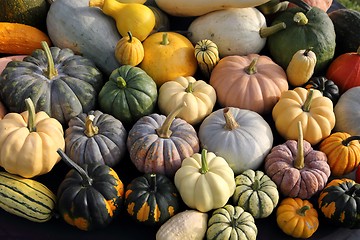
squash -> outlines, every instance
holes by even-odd
[[[7,54],[15,54],[26,55],[30,54],[35,50],[41,47],[41,42],[46,41],[50,45],[52,44],[50,39],[47,34],[36,28],[29,25],[18,23],[0,22],[0,53]]]
[[[357,52],[344,53],[334,59],[331,63],[326,72],[326,77],[334,82],[339,87],[340,93],[344,93],[347,90],[354,87],[360,86],[360,44],[357,51]]]
[[[334,179],[328,183],[320,194],[318,198],[318,206],[320,211],[325,218],[329,222],[336,226],[347,228],[356,229],[360,228],[359,211],[358,213],[360,198],[360,192],[359,194],[360,185],[353,180],[348,178],[342,178],[340,179]]]
[[[153,12],[150,8],[145,5],[138,3],[122,3],[116,0],[89,0],[89,7],[97,7],[101,9],[103,13],[111,17],[115,20],[117,29],[122,37],[127,36],[127,33],[130,31],[134,37],[138,38],[141,42],[145,40],[153,30],[155,26],[155,16]]]
[[[2,171],[0,173],[0,186],[1,196],[0,207],[4,210],[10,213],[34,222],[38,222],[40,223],[49,221],[55,214],[56,200],[56,195],[45,185],[35,180],[22,177]]]
[[[315,53],[310,48],[306,49],[303,49],[299,50],[294,54],[287,67],[286,72],[288,80],[291,85],[295,87],[301,86],[307,82],[312,76],[313,75],[316,63],[316,57]]]
[[[187,122],[193,125],[200,123],[203,119],[211,113],[215,105],[216,101],[216,94],[215,90],[211,85],[206,82],[202,80],[197,80],[193,77],[189,76],[185,77],[180,76],[171,81],[166,82],[159,88],[158,105],[159,109],[162,114],[167,115],[177,106],[185,101],[186,105],[178,114],[177,117],[184,119]]]
[[[319,221],[318,214],[317,210],[313,206],[313,205],[310,201],[299,198],[289,198],[289,197],[282,200],[279,205],[276,212],[276,219],[278,227],[286,234],[294,238],[310,238],[317,230],[319,226]]]
[[[330,8],[333,2],[333,0],[302,0],[310,6],[312,7],[316,7],[324,11],[325,12],[327,12]],[[289,8],[296,7],[297,7],[297,5],[293,3],[290,2],[288,5]]]
[[[176,214],[160,226],[156,233],[156,240],[167,240],[169,239],[174,240],[203,240],[205,236],[207,228],[208,214],[195,210],[185,210]]]
[[[51,4],[46,18],[47,30],[49,36],[54,45],[60,48],[68,48],[74,51],[75,54],[80,54],[84,57],[92,60],[104,75],[110,75],[113,70],[120,66],[114,55],[115,46],[121,37],[117,30],[113,19],[103,14],[99,8],[88,8],[89,0],[56,0]]]
[[[175,173],[181,166],[183,159],[190,156],[199,151],[200,145],[196,130],[191,124],[180,118],[175,118],[184,106],[184,103],[178,106],[167,116],[156,113],[144,116],[137,120],[128,133],[127,146],[130,157],[131,160],[139,172],[146,173],[155,173],[164,174],[170,177],[174,177]]]
[[[226,107],[214,111],[204,119],[199,128],[198,134],[200,139],[201,147],[206,149],[225,159],[236,175],[237,175],[248,169],[256,170],[262,165],[265,157],[270,151],[272,147],[274,138],[269,124],[265,121],[263,117],[254,111],[231,107]]]
[[[194,53],[198,63],[198,66],[203,75],[208,79],[210,76],[213,69],[219,61],[220,60],[218,48],[216,44],[212,41],[208,39],[202,39],[195,44],[195,53]]]
[[[190,157],[185,158],[182,162],[181,167],[175,172],[174,181],[175,185],[179,192],[184,203],[189,207],[203,212],[207,212],[214,209],[222,207],[227,203],[229,199],[234,193],[235,187],[234,173],[224,158],[217,156],[213,153],[209,152],[205,149],[202,149],[201,153],[195,153]]]
[[[135,37],[134,38],[129,30],[128,35],[128,36],[126,36],[122,37],[117,43],[116,47],[115,48],[115,56],[119,63],[125,65],[137,66],[143,59],[144,57],[144,49],[142,44],[140,40]]]
[[[234,107],[251,110],[263,115],[264,115],[270,112],[281,96],[282,92],[287,91],[289,87],[285,71],[268,57],[264,55],[252,54],[245,56],[229,56],[222,58],[213,70],[209,82],[214,88],[217,94],[217,101],[221,107]]]
[[[61,124],[66,125],[71,118],[83,112],[87,112],[95,107],[97,94],[102,86],[103,82],[103,78],[102,74],[96,67],[92,61],[74,53],[71,49],[61,49],[57,47],[49,47],[46,42],[42,42],[42,49],[37,49],[29,56],[22,61],[14,61],[10,62],[0,76],[0,94],[5,104],[11,112],[19,112],[24,111],[25,107],[24,102],[26,98],[31,98],[35,106],[37,111],[45,111],[49,116],[58,120]]]
[[[152,78],[143,70],[141,68],[128,65],[122,65],[121,67],[114,69],[108,80],[99,92],[98,99],[99,108],[104,112],[112,115],[123,123],[127,127],[132,125],[140,118],[154,112],[156,105],[158,96],[158,92],[156,84]]]
[[[291,140],[298,139],[298,130],[297,125],[299,121],[301,121],[304,140],[308,141],[312,146],[318,143],[323,139],[331,134],[331,132],[335,125],[335,115],[332,101],[328,98],[323,96],[319,90],[313,89],[308,90],[302,87],[297,87],[293,89],[283,92],[279,100],[275,105],[272,111],[272,115],[277,132],[286,140],[293,139]]]
[[[359,123],[360,119],[360,104],[359,100],[360,90],[360,86],[358,87],[354,87],[341,94],[339,100],[335,106],[334,111],[336,119],[335,131],[346,132],[352,135],[360,135],[360,127]]]
[[[324,188],[330,175],[330,168],[327,162],[327,157],[325,153],[317,150],[314,150],[308,141],[304,140],[303,137],[301,122],[299,120],[298,125],[298,140],[289,140],[272,148],[270,153],[266,156],[264,166],[265,172],[276,184],[281,194],[288,197],[297,197],[303,199],[309,199]]]
[[[166,81],[172,80],[180,76],[192,76],[196,73],[197,67],[197,61],[194,54],[194,47],[190,41],[184,36],[175,32],[158,32],[151,35],[143,41],[144,53],[144,58],[139,67],[143,69],[147,74],[151,76],[159,88]]]
[[[254,7],[263,4],[269,0],[244,0],[240,1],[234,0],[211,1],[203,0],[175,0],[171,1],[165,0],[155,0],[156,5],[161,9],[170,15],[175,16],[189,17],[192,16],[200,16],[213,11],[230,8],[243,8]]]
[[[57,152],[65,163],[72,169],[67,172],[65,177],[58,187],[57,194],[57,209],[62,219],[70,225],[84,231],[88,231],[96,229],[100,229],[108,226],[121,210],[124,198],[124,186],[121,180],[115,171],[107,165],[96,163],[79,165],[74,162],[59,148]]]
[[[264,218],[268,217],[273,211],[276,207],[279,201],[279,193],[276,185],[264,172],[260,170],[256,170],[248,169],[243,172],[235,177],[235,181],[236,185],[235,191],[232,197],[234,204],[241,207],[246,211],[250,213],[255,219]]]
[[[173,182],[167,177],[165,175],[152,173],[146,173],[141,176],[135,178],[127,185],[125,193],[125,206],[127,213],[135,222],[153,226],[158,226],[164,223],[179,212],[180,206],[180,198],[177,190]]]
[[[0,122],[0,166],[10,173],[19,175],[26,178],[30,178],[50,172],[54,166],[60,159],[56,152],[57,149],[65,149],[65,144],[62,126],[58,120],[49,117],[44,111],[35,112],[34,104],[28,97],[25,101],[27,110],[21,113],[7,113]]]
[[[6,68],[7,64],[12,61],[21,61],[27,56],[29,55],[12,55],[10,56],[0,57],[0,76],[2,72],[5,68]]]
[[[360,163],[360,136],[352,136],[345,132],[334,132],[320,143],[319,150],[323,152],[327,155],[328,162],[333,176],[342,176],[349,173],[353,171],[357,168]]]
[[[120,121],[111,115],[104,113],[98,110],[94,111],[92,110],[87,113],[82,113],[71,119],[68,124],[68,127],[65,131],[65,153],[75,162],[80,165],[85,164],[98,163],[105,164],[111,167],[113,167],[119,163],[123,158],[127,150],[126,145],[127,132],[121,121]]]
[[[257,239],[258,229],[255,223],[255,220],[251,214],[247,212],[242,208],[238,206],[233,206],[228,204],[223,207],[217,209],[213,211],[208,221],[208,228],[206,234],[206,239],[211,240],[231,239],[236,240],[253,240]]]
[[[314,76],[309,79],[304,86],[307,90],[311,88],[319,90],[323,95],[323,96],[327,97],[332,101],[334,106],[335,106],[340,96],[339,88],[338,87],[332,80],[328,79],[324,76]]]
[[[272,34],[285,28],[284,24],[280,24],[269,29],[267,26],[265,17],[257,8],[229,8],[212,12],[206,14],[195,18],[190,24],[187,30],[187,36],[194,45],[199,41],[203,39],[208,39],[214,42],[218,47],[220,57],[223,57],[233,55],[245,55],[259,53],[265,46],[267,37]]]

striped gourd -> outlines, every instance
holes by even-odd
[[[195,46],[195,56],[197,60],[199,68],[204,75],[207,79],[210,75],[213,69],[219,61],[220,60],[218,48],[216,44],[212,41],[208,39],[204,39],[199,41],[198,41]]]
[[[56,197],[54,193],[43,184],[32,179],[25,178],[5,172],[0,172],[0,207],[10,213],[27,219],[36,222],[44,222],[50,220],[53,214],[56,202]]]

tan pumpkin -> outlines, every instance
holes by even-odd
[[[140,40],[132,35],[130,31],[129,31],[127,36],[122,37],[117,43],[116,47],[115,48],[115,56],[118,62],[123,65],[127,65],[136,66],[143,60],[144,56],[144,49],[142,44]]]

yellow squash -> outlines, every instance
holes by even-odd
[[[133,37],[131,32],[129,31],[127,36],[122,37],[117,43],[116,47],[115,48],[115,56],[118,62],[123,65],[128,65],[135,66],[137,65],[143,60],[144,56],[144,49],[142,44],[140,40],[135,37]]]

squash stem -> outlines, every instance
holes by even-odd
[[[162,40],[161,44],[164,45],[168,45],[169,44],[168,35],[165,31],[162,36]]]
[[[90,138],[97,134],[98,134],[98,129],[99,131],[98,127],[93,124],[93,122],[95,118],[95,116],[91,114],[86,117],[85,124],[85,130],[84,132],[86,136]]]
[[[252,184],[252,190],[256,191],[260,189],[260,184],[261,186],[260,181],[258,178],[255,178],[253,183]]]
[[[308,88],[308,93],[305,101],[302,107],[302,110],[305,112],[309,112],[310,110],[313,97],[313,94],[314,90],[310,88],[309,90]]]
[[[347,138],[342,141],[342,144],[345,146],[349,146],[350,142],[356,140],[360,141],[360,136],[351,136]]]
[[[257,73],[257,69],[256,66],[258,61],[258,57],[256,58],[254,58],[251,62],[249,66],[244,69],[247,74],[251,75]]]
[[[151,173],[153,174],[150,174],[150,191],[152,192],[156,192],[157,190],[157,185],[156,183],[157,179],[157,175],[155,173]]]
[[[232,113],[231,112],[229,107],[225,107],[227,108],[224,108],[223,112],[226,124],[224,129],[233,130],[239,127],[239,125],[236,121]]]
[[[120,76],[116,78],[117,86],[121,89],[127,88],[126,87],[127,83],[123,77]]]
[[[105,1],[103,0],[90,0],[89,3],[89,7],[97,7],[102,9]]]
[[[207,150],[205,149],[203,149],[201,153],[201,164],[200,173],[203,174],[207,173],[209,169],[208,170],[207,154]]]
[[[171,112],[169,114],[166,118],[164,122],[160,128],[156,129],[156,131],[159,137],[164,138],[170,138],[172,132],[170,129],[170,127],[172,123],[175,118],[180,112],[183,108],[187,106],[186,102],[182,102],[184,103],[180,104]]]
[[[294,15],[293,20],[293,21],[297,23],[299,25],[306,25],[308,23],[308,19],[304,13],[302,12],[298,12]]]
[[[313,48],[314,47],[310,47],[306,49],[305,50],[303,54],[304,56],[308,56],[308,54]]]
[[[189,82],[187,88],[186,87],[185,92],[190,93],[194,92],[193,91],[193,82]]]
[[[83,168],[81,167],[73,161],[64,153],[62,149],[59,148],[57,151],[57,152],[65,163],[69,166],[74,169],[79,173],[82,178],[83,182],[83,186],[87,187],[92,185],[92,180]]]
[[[127,33],[129,38],[128,42],[131,43],[133,42],[133,37],[131,31],[128,31]]]
[[[306,205],[302,206],[301,208],[297,209],[296,213],[301,216],[305,216],[306,215],[306,211],[310,209],[310,206]]]
[[[272,26],[266,27],[264,27],[260,28],[259,33],[261,38],[266,38],[271,35],[274,34],[279,31],[282,30],[286,29],[286,25],[283,21]]]
[[[294,167],[300,170],[304,168],[304,157],[303,134],[301,121],[299,121],[298,124],[298,133],[297,150],[296,157],[294,161]]]
[[[33,132],[36,131],[35,122],[36,115],[35,111],[35,107],[31,98],[26,98],[25,100],[26,108],[28,112],[27,128],[29,129],[29,132]]]
[[[53,58],[49,47],[46,41],[42,41],[41,44],[42,47],[45,52],[46,58],[47,58],[48,66],[46,72],[45,70],[45,74],[47,75],[47,78],[51,80],[54,77],[58,75],[57,69],[55,67]]]

